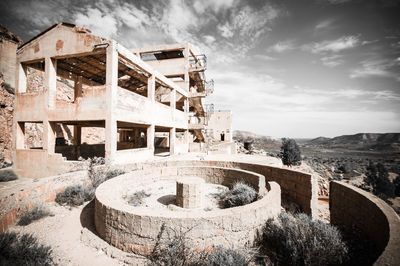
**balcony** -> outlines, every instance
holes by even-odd
[[[214,91],[214,80],[211,80],[207,81],[202,81],[202,85],[200,87],[205,89],[201,91],[200,92],[195,90],[191,91],[190,93],[190,97],[205,97],[213,93]]]
[[[188,71],[193,72],[201,72],[206,70],[207,66],[207,59],[206,55],[202,54],[200,55],[190,56],[189,58],[190,70]]]

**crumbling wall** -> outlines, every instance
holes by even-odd
[[[0,73],[0,82],[1,86],[0,95],[0,167],[6,163],[8,164],[12,162],[12,128],[13,122],[14,100],[14,89],[7,83],[5,81],[1,72]]]

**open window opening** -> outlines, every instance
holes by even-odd
[[[103,119],[99,121],[72,121],[54,122],[55,138],[55,152],[60,154],[68,160],[78,160],[80,157],[85,159],[95,157],[105,157],[105,123]]]
[[[183,58],[184,56],[184,50],[180,49],[176,50],[164,51],[158,51],[146,53],[142,53],[140,56],[143,61],[149,61],[162,60],[179,58]]]
[[[26,149],[43,149],[43,133],[44,131],[43,122],[19,122],[19,127],[21,128],[24,135],[24,143],[23,148]]]
[[[117,121],[117,129],[118,133],[117,140],[117,150],[137,149],[142,148],[147,148],[147,131],[148,125],[125,122],[121,121]]]
[[[185,103],[185,98],[186,100],[185,96],[184,96],[178,92],[176,92],[176,104],[175,106],[177,110],[185,112],[184,111]]]
[[[155,94],[155,100],[160,103],[161,103],[167,106],[170,106],[171,102],[171,95],[172,89],[170,88],[160,80],[156,79]]]
[[[122,56],[119,56],[118,71],[118,86],[125,89],[145,97],[147,97],[148,93],[148,81],[150,74],[133,64],[128,60]]]
[[[170,128],[166,127],[156,126],[155,129],[154,148],[155,146],[154,154],[160,156],[169,156],[170,154]]]
[[[45,61],[44,59],[40,59],[40,60],[32,62],[26,63],[22,63],[22,67],[25,69],[26,81],[26,92],[29,93],[36,93],[45,91]]]

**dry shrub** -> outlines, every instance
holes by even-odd
[[[339,265],[344,262],[347,256],[348,249],[342,238],[340,231],[336,227],[318,220],[313,220],[305,214],[301,213],[293,215],[289,213],[282,213],[275,219],[269,219],[263,230],[263,235],[260,248],[262,252],[266,257],[267,262],[277,265]]]
[[[258,194],[253,188],[243,183],[236,183],[233,187],[233,188],[228,191],[224,192],[220,197],[220,204],[222,208],[229,208],[238,206],[242,206],[253,202],[257,200]]]
[[[142,190],[135,192],[135,193],[128,197],[128,203],[129,205],[137,207],[142,205],[144,201],[143,200],[151,195],[151,194],[146,193],[144,190]]]
[[[61,205],[76,206],[82,205],[86,201],[90,201],[94,199],[95,193],[96,188],[102,183],[108,180],[117,176],[125,173],[125,171],[120,169],[114,169],[110,170],[106,164],[106,160],[101,157],[94,157],[86,160],[80,159],[81,161],[85,161],[88,165],[88,170],[89,184],[85,185],[74,185],[67,187],[64,191],[57,194],[56,197],[56,202]]]
[[[19,235],[13,232],[9,233],[4,233],[0,234],[0,265],[54,265],[52,257],[52,251],[51,247],[39,244],[36,238],[30,234]]]
[[[35,221],[50,215],[51,213],[44,205],[40,204],[35,206],[30,210],[29,210],[22,215],[19,220],[18,225],[24,226],[29,224]]]
[[[82,205],[85,201],[89,201],[93,199],[95,190],[92,186],[74,185],[70,186],[68,186],[65,190],[57,194],[56,197],[55,201],[59,204],[61,205],[76,206]]]
[[[214,265],[212,266],[250,265],[253,261],[255,252],[247,248],[239,250],[235,250],[231,248],[226,248],[221,246],[217,246],[200,251],[188,244],[187,235],[191,229],[185,232],[178,232],[168,229],[163,225],[158,236],[157,242],[152,252],[147,257],[150,261],[149,265],[176,266],[205,266]],[[162,236],[166,233],[166,237]]]
[[[7,169],[3,170],[4,169],[0,170],[0,182],[5,182],[15,180],[19,179],[18,178],[18,177],[14,172],[12,169]]]

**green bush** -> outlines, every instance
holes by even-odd
[[[18,225],[24,226],[29,224],[35,221],[50,215],[51,214],[50,212],[45,206],[41,205],[36,205],[30,210],[26,212],[21,216],[19,220]]]
[[[224,192],[220,197],[220,202],[219,202],[222,208],[229,208],[238,206],[242,206],[253,202],[257,200],[258,195],[256,191],[251,187],[243,183],[238,183],[233,186],[233,188],[228,191]]]
[[[36,238],[29,234],[24,234],[21,236],[13,232],[9,233],[0,233],[0,265],[54,265],[52,257],[52,251],[51,247],[39,244]]]
[[[342,263],[346,258],[348,249],[342,238],[341,233],[333,226],[318,220],[314,220],[302,213],[294,215],[287,213],[282,213],[275,219],[269,219],[263,230],[263,234],[260,246],[261,251],[273,265],[337,265]]]
[[[300,165],[301,163],[301,154],[300,149],[295,140],[287,138],[283,138],[282,141],[281,151],[280,155],[283,164],[289,166],[296,165]]]
[[[147,193],[143,190],[135,192],[133,195],[132,195],[128,197],[128,203],[129,205],[137,207],[142,205],[144,201],[143,200],[151,195]]]
[[[14,171],[10,169],[5,169],[7,170],[0,170],[0,182],[5,182],[14,180],[18,179],[18,177],[14,172]]]
[[[63,191],[57,194],[56,197],[55,201],[59,204],[61,205],[76,206],[82,205],[85,201],[89,201],[93,199],[94,197],[95,190],[92,186],[74,185],[73,186],[69,186]]]

